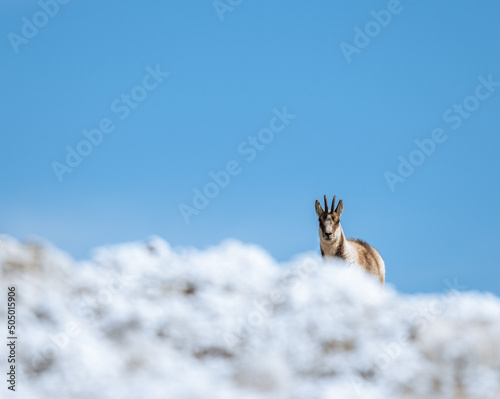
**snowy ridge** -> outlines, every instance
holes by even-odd
[[[435,295],[401,295],[389,287],[383,288],[372,278],[356,268],[337,262],[324,262],[316,255],[303,255],[289,264],[279,264],[259,247],[229,241],[205,250],[189,248],[173,250],[164,240],[155,237],[144,243],[131,243],[98,249],[90,261],[77,263],[54,247],[23,244],[7,236],[0,236],[0,287],[5,297],[8,286],[16,286],[18,298],[18,330],[23,349],[19,351],[20,369],[17,398],[131,398],[172,399],[203,398],[312,398],[370,398],[463,398],[492,399],[500,397],[500,300],[494,295],[463,291],[453,275],[443,283],[443,292]],[[1,355],[2,370],[6,368],[6,348]],[[1,306],[0,319],[5,320],[7,307]]]

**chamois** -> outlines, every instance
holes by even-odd
[[[327,198],[325,194],[324,199],[325,207],[324,211],[317,199],[315,203],[315,208],[319,223],[320,248],[322,257],[338,257],[350,263],[356,263],[363,267],[366,271],[378,277],[383,285],[385,281],[385,265],[383,260],[376,249],[372,247],[364,241],[356,239],[346,239],[340,223],[340,218],[343,211],[343,200],[340,199],[335,209],[335,195],[332,201],[331,210],[328,210]]]

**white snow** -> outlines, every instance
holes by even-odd
[[[0,236],[0,295],[7,298],[7,286],[15,286],[17,294],[18,352],[19,366],[16,397],[29,399],[64,398],[176,399],[207,398],[339,399],[466,398],[489,399],[500,398],[500,299],[491,294],[461,291],[459,282],[452,277],[443,283],[442,293],[432,295],[402,295],[389,286],[382,288],[378,282],[357,268],[338,261],[325,262],[317,255],[305,254],[286,264],[279,264],[261,248],[231,240],[205,250],[191,248],[175,249],[157,236],[144,243],[131,243],[98,249],[90,261],[76,262],[54,247],[21,243],[7,236]],[[2,344],[0,373],[7,372],[7,348]],[[0,319],[6,321],[6,301],[0,301]],[[6,387],[0,388],[0,398],[9,397]]]

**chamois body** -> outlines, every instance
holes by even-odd
[[[378,277],[383,285],[385,281],[385,265],[383,260],[377,250],[361,240],[353,239],[346,239],[339,220],[343,210],[343,202],[341,198],[334,212],[335,195],[332,202],[331,210],[329,211],[325,194],[325,210],[323,210],[318,200],[316,200],[315,207],[319,222],[320,250],[323,257],[338,257],[350,263],[356,263],[363,267],[366,271]]]

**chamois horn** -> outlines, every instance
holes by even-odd
[[[332,214],[335,210],[335,202],[336,196],[334,195],[332,202],[331,208]]]
[[[327,198],[325,194],[324,196],[324,200],[325,208],[324,212],[327,213],[328,213],[328,209]]]

